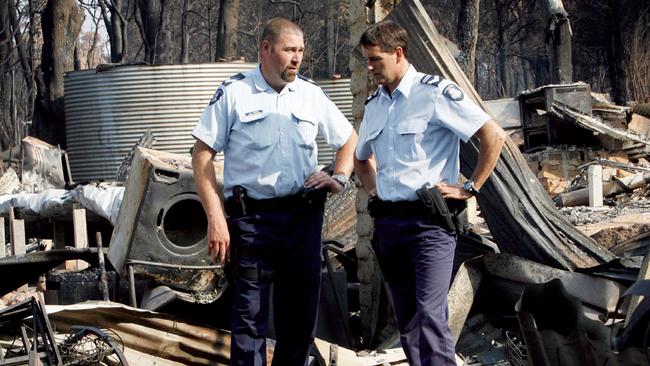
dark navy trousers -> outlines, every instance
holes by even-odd
[[[276,342],[272,366],[306,366],[309,349],[313,341],[319,300],[321,261],[321,233],[323,218],[322,208],[309,208],[305,210],[291,209],[275,212],[265,212],[229,218],[228,223],[231,239],[231,253],[238,252],[234,255],[237,273],[234,282],[235,299],[232,317],[231,364],[239,366],[266,366],[266,339],[269,314],[269,287],[273,281],[273,311]],[[250,275],[257,272],[262,274],[257,279]]]
[[[425,366],[456,365],[454,343],[448,323],[448,310],[447,295],[449,287],[456,242],[455,232],[450,232],[434,224],[432,220],[422,215],[413,214],[407,217],[389,215],[376,218],[373,246],[385,279],[389,286],[393,300],[400,333],[401,343],[411,366]]]

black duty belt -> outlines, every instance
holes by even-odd
[[[373,198],[368,201],[368,212],[372,217],[377,218],[388,216],[401,217],[409,217],[427,215],[428,211],[424,205],[420,200],[414,201],[383,201],[377,198]]]
[[[326,198],[326,191],[316,191],[308,193],[300,193],[292,195],[268,199],[264,199],[258,200],[247,197],[243,198],[245,212],[242,212],[242,204],[233,197],[228,198],[224,204],[227,213],[232,216],[240,216],[247,213],[277,212],[284,211],[288,211],[303,210],[311,208],[322,208]]]
[[[389,217],[416,217],[427,216],[432,217],[431,209],[425,206],[425,205],[421,200],[411,201],[383,201],[377,198],[371,198],[368,202],[368,213],[374,218]],[[465,207],[466,203],[464,201],[449,199],[445,199],[450,215],[453,217],[457,216]],[[438,218],[433,215],[434,222],[436,222],[443,218]]]

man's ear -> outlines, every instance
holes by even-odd
[[[397,47],[395,50],[396,58],[397,56],[397,61],[398,63],[402,61],[404,58],[404,52],[402,47]]]
[[[268,40],[264,40],[262,43],[261,48],[262,53],[266,54],[270,53],[271,45],[269,41]]]

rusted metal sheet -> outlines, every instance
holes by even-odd
[[[118,335],[125,347],[147,354],[151,358],[159,357],[165,360],[170,360],[185,365],[228,365],[230,360],[230,334],[224,331],[183,321],[174,316],[131,308],[121,304],[93,303],[88,302],[80,305],[48,307],[49,318],[59,331],[69,331],[73,325],[84,325],[102,328],[109,328]]]

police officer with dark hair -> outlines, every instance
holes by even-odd
[[[389,20],[372,25],[361,37],[360,44],[370,74],[379,88],[367,101],[355,156],[355,170],[369,194],[369,213],[375,218],[374,249],[393,298],[403,348],[411,366],[455,365],[454,343],[448,324],[448,310],[447,297],[456,242],[456,233],[451,214],[469,198],[477,194],[495,166],[505,139],[505,132],[451,81],[417,72],[407,59],[407,32],[401,27]],[[459,140],[468,141],[474,135],[480,142],[478,162],[472,175],[465,185],[459,184]]]
[[[287,19],[275,18],[267,21],[262,34],[259,67],[252,71],[234,76],[219,87],[193,132],[196,142],[193,154],[193,169],[198,192],[208,219],[208,252],[214,262],[225,263],[229,258],[233,269],[235,298],[232,319],[231,365],[266,365],[266,342],[270,283],[274,283],[273,309],[277,343],[274,351],[273,366],[305,366],[310,345],[313,341],[320,285],[321,259],[320,254],[324,199],[327,191],[337,193],[343,188],[353,168],[353,153],[357,137],[351,125],[321,89],[310,80],[297,75],[304,51],[303,31]],[[317,170],[317,134],[337,149],[333,176]],[[218,195],[213,160],[216,153],[224,151],[224,190],[226,218]]]

